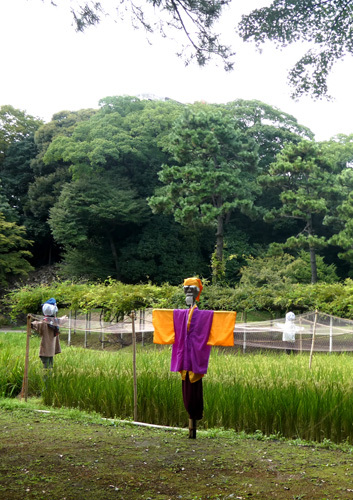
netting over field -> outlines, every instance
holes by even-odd
[[[61,317],[49,319],[56,325],[60,327],[60,332],[67,335],[67,342],[69,346],[73,336],[77,333],[83,334],[83,346],[87,347],[94,335],[98,338],[103,348],[108,344],[119,344],[122,346],[128,345],[132,343],[132,318],[128,315],[121,321],[104,321],[100,313],[81,313],[83,312],[71,312],[64,322]],[[137,342],[152,342],[153,335],[152,314],[152,310],[141,310],[134,313],[134,324]],[[31,314],[33,320],[43,321],[44,316]]]
[[[242,346],[244,350],[249,348],[266,349],[280,349],[300,351],[310,351],[312,346],[314,351],[333,352],[353,351],[353,321],[336,317],[320,312],[311,312],[296,316],[294,321],[290,323],[284,318],[259,322],[245,323],[235,324],[235,345]]]
[[[244,351],[258,349],[269,349],[303,351],[310,351],[313,346],[313,351],[330,352],[336,352],[353,351],[353,320],[349,320],[332,316],[321,312],[311,312],[296,316],[294,320],[290,322],[283,318],[258,322],[236,323],[234,331],[234,345]],[[123,321],[113,322],[104,322],[98,314],[73,314],[64,322],[59,325],[62,333],[67,333],[69,345],[71,335],[77,332],[84,332],[85,336],[84,344],[88,343],[86,337],[91,334],[98,334],[102,346],[109,343],[119,343],[123,346],[131,344],[132,328],[132,319],[128,315]],[[134,323],[137,342],[151,342],[153,333],[152,316],[152,310],[136,311]],[[42,320],[44,316],[32,315],[34,319]]]

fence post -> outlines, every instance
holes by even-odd
[[[84,348],[87,348],[87,338],[88,322],[88,313],[86,313],[85,318],[85,326],[84,343]]]
[[[313,326],[312,341],[311,348],[309,360],[309,369],[311,369],[312,361],[314,346],[315,339],[316,327],[318,311],[316,309],[315,314],[314,324]]]
[[[137,421],[137,385],[136,364],[136,341],[135,320],[135,313],[133,310],[131,314],[132,324],[132,336],[133,358],[133,376],[134,398],[134,421]]]
[[[67,345],[70,346],[71,344],[71,322],[72,316],[72,312],[70,309],[69,314],[69,323],[68,334],[68,338]]]
[[[303,350],[302,345],[302,341],[303,337],[302,336],[302,332],[301,328],[302,320],[300,316],[299,321],[300,332],[299,337],[299,350],[301,354]]]
[[[243,353],[247,352],[246,351],[246,328],[244,328],[243,333]],[[244,323],[246,323],[246,311],[244,311]]]
[[[333,347],[333,319],[331,315],[330,320],[330,329],[329,346],[329,352],[332,353]]]
[[[31,316],[29,313],[27,316],[27,329],[26,348],[24,372],[24,374],[23,381],[21,393],[21,400],[24,396],[25,402],[27,402],[28,394],[28,380],[29,358],[29,346],[31,331]]]
[[[141,338],[142,346],[144,346],[144,339],[145,321],[145,309],[139,311],[140,325],[139,324],[141,334]]]

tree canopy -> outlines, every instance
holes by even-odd
[[[310,46],[305,54],[299,59],[289,73],[289,82],[293,87],[292,95],[296,98],[306,94],[316,98],[328,95],[327,78],[335,62],[341,60],[344,56],[353,54],[353,38],[352,34],[353,10],[350,2],[346,0],[273,0],[269,6],[254,10],[244,16],[236,29],[244,41],[254,41],[259,47],[268,40],[273,41],[281,48],[301,40]],[[87,27],[98,24],[107,14],[124,19],[128,16],[134,27],[143,27],[147,33],[159,32],[163,37],[173,38],[173,33],[182,32],[184,41],[178,54],[183,57],[186,63],[195,60],[202,66],[215,56],[220,56],[226,70],[233,69],[235,53],[230,45],[224,45],[216,28],[226,7],[232,4],[232,0],[147,0],[137,3],[132,0],[117,0],[113,9],[107,0],[99,2],[85,0],[82,4],[78,0],[70,5],[76,31],[84,31]]]
[[[23,226],[19,226],[14,222],[6,221],[4,215],[0,211],[0,287],[6,286],[10,276],[27,275],[33,268],[28,261],[28,259],[32,254],[26,249],[32,242],[26,239],[26,228]]]
[[[173,33],[182,32],[184,36],[182,38],[183,42],[178,55],[182,56],[187,64],[194,59],[203,67],[213,56],[218,56],[223,60],[225,69],[230,70],[233,65],[232,58],[233,54],[229,46],[223,44],[219,33],[215,32],[215,26],[222,13],[222,9],[232,1],[229,0],[147,0],[139,3],[133,0],[117,0],[113,10],[106,2],[89,1],[72,3],[71,10],[76,30],[81,32],[90,26],[97,25],[107,13],[124,21],[129,16],[133,27],[142,27],[149,34],[156,32],[160,33],[162,37],[173,37]]]
[[[8,143],[0,169],[0,210],[5,216],[2,222],[4,242],[19,233],[23,239],[16,258],[13,247],[3,245],[3,263],[8,259],[15,265],[8,267],[9,276],[28,268],[29,263],[37,266],[58,262],[57,274],[72,279],[103,280],[114,276],[125,283],[152,282],[178,284],[187,275],[196,275],[219,282],[235,284],[252,258],[279,267],[281,259],[270,260],[285,248],[300,272],[292,273],[294,281],[306,282],[314,269],[314,280],[335,280],[334,268],[340,278],[353,275],[353,231],[351,226],[353,143],[352,136],[339,136],[325,143],[316,143],[310,131],[292,116],[263,102],[239,100],[225,104],[198,103],[187,105],[171,101],[150,101],[131,96],[111,96],[100,100],[99,109],[57,112],[49,123],[22,135],[15,135]],[[30,255],[26,250],[26,241],[33,241]]]
[[[281,208],[273,208],[267,213],[266,220],[272,220],[276,217],[290,218],[300,222],[298,233],[288,238],[284,245],[288,248],[305,248],[309,250],[312,275],[312,283],[317,283],[316,251],[328,245],[325,237],[318,234],[317,228],[321,226],[323,218],[329,211],[330,200],[337,197],[339,186],[334,181],[335,175],[331,165],[324,153],[314,142],[303,141],[298,144],[287,144],[278,155],[276,161],[270,167],[268,173],[262,177],[262,181],[272,186],[280,186],[281,191],[279,196],[281,203]]]
[[[17,109],[10,105],[4,105],[0,107],[0,168],[5,155],[6,151],[11,144],[22,140],[28,137],[36,131],[44,122],[40,119],[28,114],[24,110]]]
[[[344,0],[274,0],[270,6],[255,10],[248,15],[242,17],[239,27],[239,32],[244,41],[253,41],[259,46],[268,40],[273,41],[280,47],[285,47],[292,43],[303,41],[309,43],[309,48],[306,52],[295,64],[289,74],[289,82],[293,87],[293,97],[298,97],[307,94],[317,98],[328,95],[327,78],[334,64],[348,54],[353,55],[353,10],[351,2]]]
[[[158,177],[164,185],[149,201],[150,205],[154,210],[173,214],[177,221],[187,225],[201,224],[216,226],[216,260],[222,267],[223,255],[224,223],[227,216],[235,209],[246,211],[251,210],[254,198],[258,192],[254,174],[257,161],[257,154],[255,142],[243,132],[231,114],[210,105],[202,105],[186,110],[184,115],[176,123],[170,135],[167,148],[176,163],[172,165],[163,165]]]

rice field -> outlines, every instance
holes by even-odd
[[[314,441],[353,442],[353,383],[352,378],[353,358],[351,354],[314,354],[311,371],[308,366],[308,354],[292,355],[273,353],[245,355],[231,351],[212,349],[208,373],[204,379],[204,417],[198,424],[199,428],[223,428],[252,433],[258,431],[268,435],[275,435]],[[134,409],[132,353],[130,346],[114,352],[98,351],[62,345],[63,352],[55,357],[54,368],[46,377],[38,356],[39,338],[32,336],[31,341],[29,371],[29,395],[40,395],[46,405],[77,408],[87,411],[94,411],[111,418],[133,419]],[[188,418],[182,400],[180,375],[169,371],[171,347],[151,346],[137,348],[137,413],[139,421],[170,426],[186,426]],[[26,333],[0,333],[0,396],[15,397],[21,392],[24,365]]]

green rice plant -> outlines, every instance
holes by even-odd
[[[207,376],[212,380],[205,382],[206,422],[209,427],[218,426],[231,427],[249,432],[260,430],[266,434],[281,434],[288,437],[300,437],[307,439],[321,440],[326,437],[336,441],[353,437],[351,421],[353,416],[352,393],[350,378],[352,359],[349,355],[339,356],[320,355],[315,357],[315,366],[312,371],[308,371],[308,356],[271,355],[235,356],[221,354],[212,359],[211,367]],[[223,387],[219,386],[219,379],[223,378]]]
[[[204,395],[204,417],[199,423],[199,428],[223,428],[252,433],[260,432],[264,435],[277,435],[308,440],[341,442],[346,440],[353,444],[353,385],[351,377],[353,359],[350,354],[315,354],[311,371],[308,367],[308,355],[265,354],[261,353],[248,355],[214,349],[211,354],[208,373],[203,379]],[[40,394],[44,403],[50,406],[75,408],[113,418],[132,419],[134,414],[133,372],[131,347],[114,352],[96,351],[82,348],[62,346],[63,353],[55,357],[54,370],[44,370],[38,356],[39,338],[32,335],[30,346],[29,369],[29,394],[36,397]],[[171,347],[150,346],[146,347],[138,346],[136,360],[137,390],[137,410],[138,420],[155,424],[175,426],[187,426],[188,417],[183,405],[180,374],[170,372]],[[26,334],[4,334],[0,333],[0,396],[16,397],[21,390],[24,365]]]
[[[22,346],[25,346],[25,335],[16,333],[2,333],[0,339],[0,397],[13,397],[20,393],[22,386],[24,367],[24,355],[21,355],[21,350]]]

